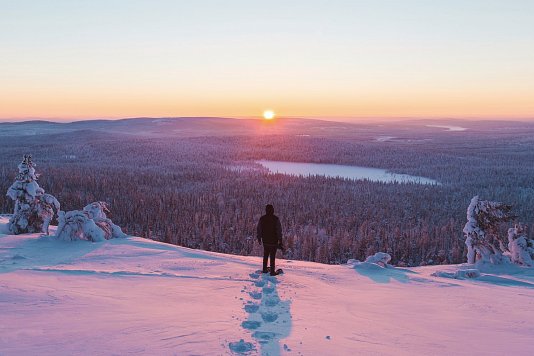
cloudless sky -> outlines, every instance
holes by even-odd
[[[49,0],[0,1],[0,119],[45,118],[62,119],[147,116],[259,116],[264,109],[274,109],[280,116],[365,117],[457,117],[534,118],[534,0],[377,0],[359,1],[277,0],[263,1],[241,0],[140,1],[132,0]]]

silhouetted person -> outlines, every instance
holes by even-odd
[[[259,243],[263,243],[264,248],[263,267],[263,273],[268,273],[267,265],[268,259],[270,258],[270,275],[276,275],[275,260],[277,248],[282,247],[282,230],[280,220],[274,213],[274,207],[270,204],[266,206],[266,214],[261,217],[258,223],[257,230],[257,238]]]

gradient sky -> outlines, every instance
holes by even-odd
[[[244,0],[122,1],[0,0],[0,119],[52,118],[61,119],[149,116],[257,116],[270,107],[282,116],[349,117],[453,117],[534,118],[534,0],[456,0],[440,1],[422,0],[316,1],[280,0],[260,1]]]

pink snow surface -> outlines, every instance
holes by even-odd
[[[218,254],[167,245],[135,237],[94,243],[82,241],[64,242],[33,234],[14,236],[4,234],[6,218],[0,218],[0,355],[130,354],[155,355],[295,354],[315,355],[531,355],[534,351],[534,274],[532,269],[523,268],[504,273],[485,273],[474,279],[437,278],[431,275],[453,276],[454,272],[469,266],[438,266],[414,268],[383,268],[374,264],[336,265],[280,260],[279,265],[286,273],[275,278],[254,272],[259,268],[260,258]]]

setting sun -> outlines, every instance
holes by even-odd
[[[275,115],[274,111],[270,110],[267,110],[263,112],[263,115],[264,119],[269,120],[273,119],[275,116]]]

